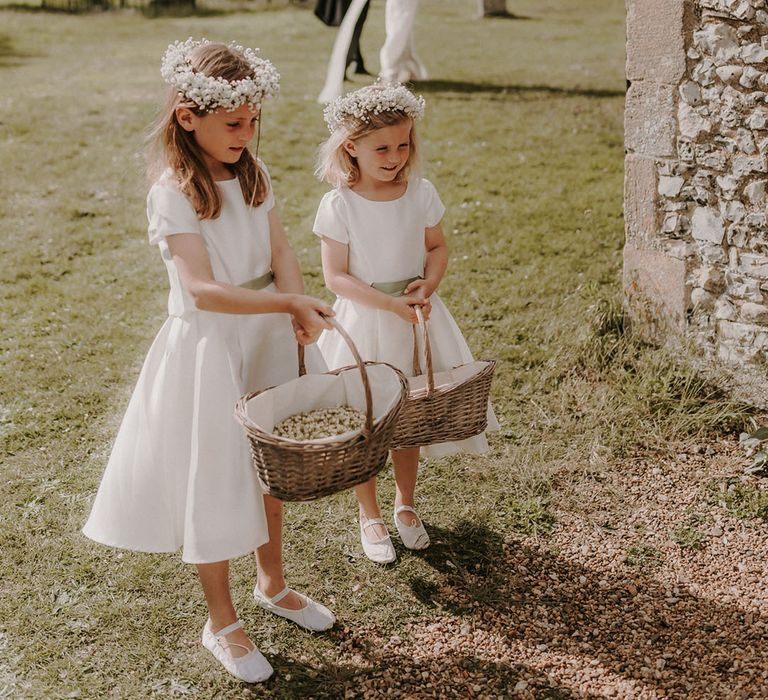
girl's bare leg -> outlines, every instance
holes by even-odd
[[[363,520],[377,518],[381,518],[381,511],[377,500],[376,487],[376,476],[367,481],[355,487],[354,488],[358,501],[360,513]],[[388,536],[388,531],[384,525],[376,524],[364,529],[364,534],[372,541],[384,538]]]
[[[197,565],[198,574],[205,596],[211,622],[211,629],[214,633],[233,623],[237,620],[237,614],[232,602],[229,584],[229,561],[220,562]],[[235,658],[243,656],[255,646],[241,627],[240,628],[226,635],[226,639],[234,646],[227,647],[230,655]]]
[[[415,507],[414,498],[418,469],[419,447],[399,450],[392,450],[391,455],[394,466],[394,471],[396,486],[395,509],[402,505]],[[412,527],[421,524],[419,518],[413,513],[405,511],[396,516],[403,524]]]
[[[286,586],[283,567],[282,548],[283,502],[269,495],[264,495],[264,503],[269,535],[269,541],[256,550],[257,576],[257,584],[260,590],[266,597],[271,598],[281,592]],[[278,602],[279,607],[294,610],[304,608],[304,601],[292,591]]]

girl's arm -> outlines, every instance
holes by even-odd
[[[251,290],[219,281],[214,278],[209,256],[202,235],[190,233],[183,233],[165,237],[169,250],[183,285],[198,309],[231,314],[290,313],[307,333],[317,333],[321,330],[332,327],[318,314],[333,315],[331,307],[323,301],[296,293],[279,293]]]
[[[297,258],[290,245],[275,206],[274,206],[268,213],[270,236],[271,260],[271,267],[275,280],[275,284],[280,292],[303,294],[304,290],[304,284]],[[293,316],[292,325],[298,341],[302,344],[309,344],[316,341],[321,331],[311,331],[305,328]]]
[[[411,297],[393,297],[373,288],[348,273],[348,245],[323,236],[321,244],[321,252],[323,272],[326,286],[335,294],[367,306],[392,312],[407,321],[415,324],[417,320],[413,306],[423,306],[428,302]]]
[[[426,255],[424,279],[415,281],[409,284],[404,293],[416,298],[427,299],[437,290],[447,268],[448,258],[448,250],[441,224],[425,229],[425,239]]]
[[[297,258],[289,243],[283,226],[277,213],[276,206],[268,212],[271,252],[271,268],[275,278],[275,284],[280,292],[287,293],[303,294],[304,290],[303,280]]]

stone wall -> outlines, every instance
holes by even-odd
[[[686,333],[727,362],[750,363],[768,360],[768,223],[766,219],[768,172],[768,7],[767,0],[627,0],[627,91],[625,121],[625,289],[630,309],[657,333]]]

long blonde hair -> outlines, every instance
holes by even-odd
[[[205,162],[202,151],[195,138],[194,133],[183,130],[176,117],[176,109],[184,106],[200,117],[206,114],[195,102],[185,98],[174,89],[169,88],[165,104],[150,133],[148,172],[151,181],[156,180],[166,169],[170,168],[180,189],[190,200],[200,219],[215,219],[220,215],[222,204],[221,195]],[[241,52],[225,44],[209,43],[198,47],[190,53],[192,69],[205,75],[233,81],[252,76],[253,70]],[[238,161],[228,166],[239,181],[244,198],[252,207],[264,203],[268,193],[268,181],[256,158],[245,147]],[[257,155],[259,142],[257,137]]]
[[[407,181],[411,173],[420,173],[421,164],[415,125],[411,117],[398,109],[374,114],[366,114],[366,120],[349,116],[343,124],[334,130],[326,141],[319,147],[315,170],[315,174],[320,180],[324,180],[336,187],[346,186],[351,187],[360,180],[360,171],[356,159],[343,147],[347,140],[355,141],[381,128],[398,125],[406,121],[411,121],[409,141],[409,157],[404,167],[398,172],[395,182]]]

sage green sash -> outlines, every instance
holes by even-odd
[[[259,277],[245,282],[239,285],[240,287],[257,291],[263,289],[274,281],[274,277],[273,273],[271,270]]]
[[[371,283],[371,287],[391,296],[402,296],[405,290],[411,282],[423,278],[419,277],[414,277],[409,279],[400,281],[385,283]],[[413,335],[413,372],[415,376],[421,374],[418,351],[416,326],[412,325]]]
[[[412,277],[412,278],[405,280],[393,282],[379,283],[371,283],[371,287],[386,294],[393,296],[402,296],[405,290],[410,283],[421,278],[419,277]]]

